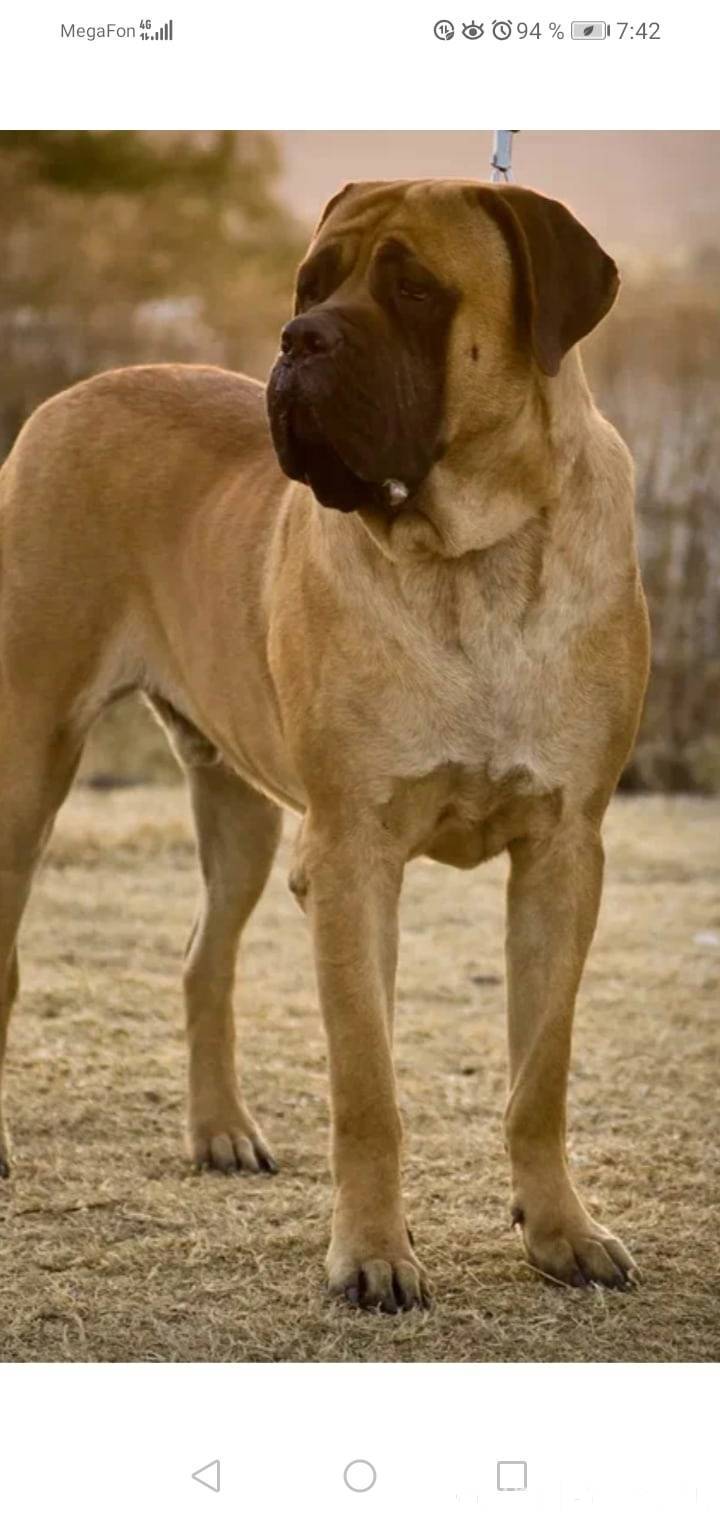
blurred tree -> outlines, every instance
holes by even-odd
[[[693,269],[697,279],[715,292],[720,288],[720,247],[716,244],[703,244],[697,250],[693,259]]]
[[[0,376],[0,458],[25,417],[43,398],[86,375],[119,364],[172,360],[216,362],[262,374],[272,358],[304,236],[275,196],[274,185],[278,167],[275,143],[269,134],[221,132],[14,132],[0,133],[0,197],[4,254],[0,272],[0,341],[4,360]]]
[[[639,550],[653,633],[653,659],[649,690],[635,753],[626,775],[626,784],[654,790],[720,792],[720,536],[718,532],[720,465],[720,315],[714,281],[718,266],[705,250],[683,266],[655,270],[649,278],[624,286],[613,318],[598,329],[584,349],[587,365],[599,400],[632,449],[636,470]]]

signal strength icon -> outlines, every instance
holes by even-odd
[[[173,21],[171,19],[160,28],[150,35],[149,40],[173,40]]]

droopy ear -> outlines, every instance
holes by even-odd
[[[521,186],[477,186],[477,200],[493,216],[510,245],[519,278],[533,354],[544,374],[556,376],[565,353],[599,323],[611,308],[621,283],[615,263],[563,204]]]

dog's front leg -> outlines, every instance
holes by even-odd
[[[571,1182],[565,1154],[566,1092],[575,998],[596,922],[602,885],[603,853],[598,830],[584,819],[558,827],[549,838],[518,840],[512,847],[508,902],[507,966],[511,1089],[506,1118],[506,1130],[512,1165],[515,1221],[521,1223],[528,1259],[546,1274],[576,1286],[594,1282],[621,1288],[633,1278],[634,1262],[619,1240],[589,1215]]]
[[[353,1303],[390,1312],[428,1303],[428,1290],[410,1242],[401,1199],[400,1178],[401,1128],[391,1050],[392,1007],[398,932],[398,906],[404,860],[378,823],[344,819],[320,823],[308,814],[302,828],[290,884],[308,914],[313,938],[318,989],[328,1042],[332,1125],[332,1166],[335,1191],[331,1242],[327,1262],[330,1289]]]

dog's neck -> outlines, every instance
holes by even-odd
[[[366,531],[387,558],[399,564],[428,559],[456,559],[512,539],[531,522],[546,520],[553,514],[584,451],[593,419],[598,418],[576,349],[567,356],[557,377],[550,380],[537,375],[520,399],[518,409],[508,421],[468,433],[447,448],[410,507],[392,513],[366,508],[357,513]]]

